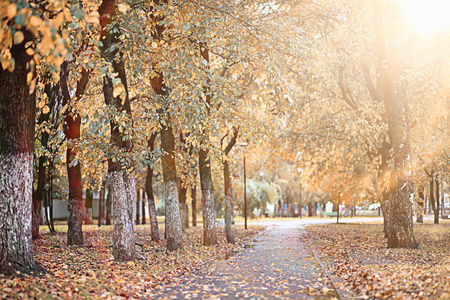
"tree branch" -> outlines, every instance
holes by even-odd
[[[371,97],[374,102],[381,102],[383,101],[383,97],[382,96],[378,91],[373,81],[371,80],[370,75],[369,69],[367,65],[364,65],[363,67],[363,71],[365,80],[365,84]]]
[[[236,142],[238,135],[238,129],[235,127],[233,127],[233,135],[231,139],[226,147],[224,151],[225,155],[229,155],[228,154],[236,143]]]
[[[342,93],[342,96],[344,100],[352,109],[357,110],[358,110],[358,106],[354,103],[352,96],[349,93],[348,89],[345,85],[343,81],[343,74],[345,67],[346,66],[340,66],[339,68],[339,72],[338,85]]]

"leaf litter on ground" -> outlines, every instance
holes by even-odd
[[[187,229],[184,238],[184,250],[171,252],[165,251],[165,240],[155,242],[151,241],[149,225],[135,226],[135,241],[143,246],[136,245],[136,249],[146,259],[126,262],[115,262],[111,254],[112,226],[106,226],[99,228],[93,225],[83,225],[85,245],[81,246],[66,246],[66,234],[67,226],[58,226],[59,232],[52,234],[43,232],[40,239],[33,242],[34,255],[37,262],[49,272],[41,276],[30,276],[23,273],[16,277],[6,277],[0,274],[0,298],[15,299],[63,299],[84,298],[95,299],[146,298],[152,290],[166,284],[177,284],[182,276],[205,268],[211,262],[218,259],[225,259],[234,253],[243,250],[262,229],[262,227],[250,227],[247,231],[241,228],[235,227],[236,245],[227,244],[224,233],[218,230],[219,245],[206,247],[202,245],[202,227],[195,227]]]
[[[437,225],[416,223],[414,229],[415,236],[421,247],[417,249],[397,249],[387,248],[387,241],[384,237],[382,225],[372,224],[348,224],[312,226],[307,228],[307,237],[308,243],[319,251],[321,258],[330,270],[334,272],[335,276],[343,279],[344,288],[358,298],[367,299],[450,299],[450,223]]]

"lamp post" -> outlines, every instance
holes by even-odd
[[[243,162],[244,174],[244,227],[247,231],[247,207],[246,188],[246,161],[245,150],[244,152],[244,158]],[[244,142],[239,145],[245,147],[249,144],[245,142]]]
[[[303,169],[299,168],[297,170],[299,174],[300,182],[299,189],[300,187],[299,192],[299,217],[302,218],[302,192],[301,175],[302,170]]]
[[[261,171],[257,174],[259,174],[261,183],[262,183],[263,179],[264,173],[265,172]],[[263,213],[264,214],[265,214],[265,207],[266,209],[265,205],[262,205],[262,208],[260,208],[260,218],[261,216],[261,210],[264,210]],[[260,201],[261,205],[263,203],[263,199],[262,192],[260,194]]]

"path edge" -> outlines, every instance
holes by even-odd
[[[328,269],[319,257],[315,249],[311,247],[311,251],[313,254],[316,260],[325,274],[329,279],[332,283],[333,287],[338,295],[338,298],[342,300],[347,299],[354,299],[354,297],[351,297],[349,293],[342,289],[338,287],[340,285],[337,283],[341,283],[343,281],[338,281],[329,271]]]

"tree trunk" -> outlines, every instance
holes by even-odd
[[[177,250],[183,248],[181,221],[178,193],[175,157],[175,140],[169,114],[167,108],[159,110],[161,128],[160,132],[162,156],[161,155],[164,183],[164,191],[166,212],[165,227],[165,235],[167,239],[166,246],[168,250]],[[163,98],[169,96],[169,90],[165,83],[163,72],[154,67],[155,74],[150,79],[151,86],[157,95]],[[152,34],[154,40],[160,40],[165,29],[164,20],[164,15],[152,12],[152,18],[155,24]],[[160,1],[166,3],[168,1]]]
[[[81,136],[81,118],[79,114],[73,112],[72,105],[73,105],[68,85],[69,68],[69,64],[66,60],[61,67],[61,87],[63,98],[63,105],[67,107],[64,114],[66,123],[65,132],[66,139],[71,143],[67,146],[66,159],[66,163],[68,175],[69,190],[68,209],[69,213],[68,224],[67,245],[81,245],[84,243],[82,230],[83,214],[83,192],[81,166],[77,159],[77,151],[75,147],[77,142]],[[89,74],[83,69],[81,80],[77,84],[75,103],[82,96],[88,82]]]
[[[419,198],[418,205],[417,220],[415,220],[419,223],[423,223],[424,208],[425,198],[424,193],[424,189],[422,185],[420,186],[419,187],[418,194]]]
[[[45,191],[45,175],[46,170],[45,161],[45,157],[40,155],[38,166],[38,175],[37,173],[38,180],[37,187],[33,194],[32,207],[33,211],[32,212],[32,240],[41,238],[39,232],[39,227],[42,221],[41,211],[42,209],[42,204]],[[42,133],[42,138],[41,142],[43,142],[44,138]],[[47,135],[48,137],[48,132]]]
[[[186,228],[189,228],[189,224],[188,207],[186,202],[187,194],[187,187],[183,185],[181,178],[178,178],[178,185],[179,199],[180,213],[181,217],[182,231],[184,232]]]
[[[87,189],[89,190],[86,190],[85,209],[85,224],[93,224],[92,216],[93,202],[93,192],[91,189]]]
[[[134,214],[135,192],[136,192],[134,175],[123,169],[128,166],[121,164],[120,158],[113,156],[108,159],[108,174],[110,181],[113,200],[114,221],[113,242],[113,247],[112,251],[116,261],[126,261],[135,259],[137,255],[135,250],[134,233]],[[104,0],[98,9],[101,28],[100,39],[103,44],[100,48],[103,59],[112,64],[113,71],[121,81],[125,91],[124,100],[119,95],[115,98],[113,93],[114,87],[110,74],[103,78],[103,91],[106,104],[114,108],[120,114],[125,114],[131,120],[131,108],[126,77],[125,62],[123,57],[123,53],[119,51],[120,39],[120,28],[114,21],[117,5],[116,0]],[[110,142],[112,150],[112,154],[123,152],[131,152],[133,146],[130,139],[126,139],[126,132],[120,130],[116,119],[110,119]]]
[[[167,240],[167,250],[177,250],[183,248],[181,219],[178,195],[177,179],[175,157],[175,141],[171,126],[162,125],[161,132],[161,149],[164,154],[162,157],[162,165],[164,181],[164,192],[166,209],[165,214],[166,214],[165,223],[165,233]]]
[[[232,188],[231,175],[230,177],[229,162],[225,159],[223,163],[224,170],[224,174],[225,196],[225,231],[227,242],[233,244],[235,243],[234,236],[232,229],[232,224],[233,202],[232,195],[233,193]]]
[[[105,190],[103,182],[100,188],[99,198],[98,209],[98,227],[101,227],[103,224],[103,208],[105,197]]]
[[[333,202],[332,212],[338,212],[339,208],[339,203]],[[308,210],[310,210],[310,206],[308,203]]]
[[[189,219],[187,201],[187,188],[184,181],[183,182],[183,178],[185,174],[178,176],[178,185],[179,201],[181,218],[182,228],[183,233],[187,227],[188,229],[189,227]],[[182,133],[180,133],[179,136],[181,146],[180,147],[180,151],[184,152],[186,155],[190,155],[188,152],[185,139]]]
[[[32,41],[31,35],[26,32],[24,41],[20,44],[11,47],[11,55],[15,62],[15,69],[11,72],[0,67],[0,180],[0,273],[13,275],[15,270],[26,272],[33,271],[37,267],[33,257],[31,230],[32,220],[33,158],[35,113],[35,93],[30,94],[30,90],[27,81],[27,75],[29,71],[27,65],[31,62],[32,56],[27,55],[25,49],[25,43]]]
[[[434,224],[439,224],[440,203],[440,186],[437,174],[436,176],[436,198],[435,200],[436,204],[436,208],[434,212]]]
[[[400,86],[396,91],[391,77],[392,67],[391,61],[395,61],[401,64],[401,57],[396,60],[388,57],[385,36],[385,25],[383,19],[384,9],[379,1],[372,0],[377,47],[378,61],[379,85],[384,101],[388,122],[388,134],[393,151],[394,169],[390,177],[392,187],[394,187],[390,194],[388,241],[388,247],[393,248],[414,248],[419,247],[413,235],[413,223],[412,218],[413,214],[411,197],[414,191],[412,176],[412,168],[410,158],[410,148],[408,110],[404,93],[404,87]]]
[[[199,162],[199,167],[200,179],[202,194],[202,205],[203,227],[203,243],[205,246],[217,244],[217,240],[215,220],[214,190],[212,179],[211,164],[209,153],[209,138],[204,128],[202,130],[203,136],[200,141]],[[209,65],[209,52],[208,45],[204,42],[199,43],[200,51],[200,55]],[[210,115],[211,99],[210,88],[207,83],[203,88],[206,99],[206,104],[207,115]]]
[[[211,165],[209,157],[209,151],[201,148],[199,152],[199,169],[201,186],[202,194],[202,205],[203,227],[203,244],[206,246],[217,244],[216,228],[215,221],[214,193],[214,189],[212,179],[211,169]]]
[[[430,189],[430,202],[431,204],[434,217],[434,224],[439,224],[439,184],[437,178],[435,180],[435,175],[434,171],[431,172]],[[434,184],[435,185],[437,186],[435,188]]]
[[[146,223],[145,205],[146,202],[145,197],[145,193],[143,189],[142,194],[142,198],[141,196],[142,200],[141,198],[142,202],[141,201],[142,214],[142,219],[141,224],[145,225]]]
[[[308,205],[308,216],[311,217],[316,216],[317,214],[317,206],[316,202],[309,202]],[[334,210],[334,207],[333,208]]]
[[[109,171],[109,177],[111,186],[113,202],[114,220],[113,243],[112,253],[116,261],[126,261],[135,259],[134,225],[133,215],[134,211],[134,200],[133,196],[135,192],[134,178],[126,173],[122,174],[117,171]]]
[[[191,198],[192,204],[191,202],[192,212],[192,226],[195,227],[197,226],[197,220],[196,199],[196,186],[195,183],[191,189]]]
[[[105,225],[111,225],[111,216],[112,198],[112,194],[110,185],[108,182],[108,189],[107,187],[108,193],[108,194],[106,198],[106,212],[105,221]],[[108,181],[109,183],[109,180]]]
[[[391,185],[394,181],[388,181],[387,176],[389,172],[388,160],[390,159],[390,144],[384,141],[381,147],[381,158],[382,160],[380,166],[380,175],[379,179],[381,184],[381,203],[380,203],[383,213],[383,221],[385,238],[388,238],[389,232],[389,221],[390,211],[389,207],[390,203],[389,199],[391,191],[394,190],[395,187]],[[387,118],[387,116],[382,116],[383,120]],[[387,123],[387,120],[383,121]]]
[[[42,217],[41,212],[42,208],[42,204],[44,197],[45,191],[46,169],[47,171],[46,163],[45,165],[46,159],[42,154],[39,158],[37,174],[37,187],[33,194],[33,201],[32,224],[32,239],[39,239],[39,225],[42,224]],[[50,112],[56,101],[56,95],[60,88],[60,85],[53,85],[47,82],[44,88],[44,92],[49,100],[48,105],[50,107],[50,111],[46,113],[41,112],[39,119],[39,124],[43,124],[44,122],[48,122],[50,116]],[[49,133],[44,130],[41,135],[41,146],[46,149],[48,146]],[[48,73],[47,76],[51,76]]]
[[[152,241],[157,241],[160,239],[157,219],[155,205],[153,189],[153,170],[152,165],[148,164],[147,171],[145,187],[148,200],[148,206],[150,222],[151,230],[151,237]],[[152,154],[154,151],[154,145],[157,134],[153,133],[148,141],[148,145]]]
[[[223,160],[224,184],[225,194],[225,231],[227,242],[233,244],[235,243],[234,236],[232,229],[233,211],[233,194],[232,185],[229,167],[229,163],[227,157],[229,153],[236,143],[238,135],[238,131],[235,127],[233,130],[233,135],[224,150],[225,157]],[[223,140],[226,136],[221,139]]]
[[[141,201],[140,194],[140,190],[137,186],[136,191],[136,201],[135,205],[136,215],[136,225],[140,225],[140,207]]]
[[[49,188],[47,194],[48,203],[49,211],[49,223],[50,233],[54,234],[56,231],[54,227],[54,223],[53,204],[53,178],[52,174],[53,174],[54,165],[53,158],[50,160],[48,176]]]

